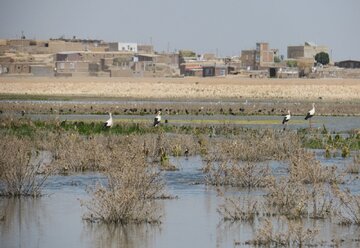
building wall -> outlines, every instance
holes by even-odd
[[[81,43],[77,42],[67,42],[59,40],[53,40],[55,41],[50,40],[47,45],[48,48],[50,53],[64,52],[67,51],[83,51],[85,50],[85,46]]]
[[[35,76],[39,76],[50,77],[54,76],[54,71],[52,66],[38,65],[34,66],[30,66],[30,70],[33,75]]]
[[[269,49],[269,45],[270,44],[262,42],[264,43],[256,43],[256,47],[255,62],[256,62],[255,69],[260,69],[264,67],[267,67],[269,64],[274,62],[274,51]]]
[[[158,54],[158,55],[155,59],[156,62],[158,63],[162,63],[164,64],[178,66],[179,64],[179,54]]]
[[[57,61],[56,64],[56,72],[59,73],[63,73],[80,72],[88,72],[89,70],[89,64],[88,62],[80,61]]]
[[[243,67],[250,67],[250,69],[255,69],[255,63],[256,51],[254,50],[244,50],[241,52],[241,56],[240,59]]]
[[[154,51],[154,49],[152,45],[146,45],[142,44],[144,45],[138,45],[137,48],[139,53],[152,54]]]
[[[304,49],[304,53],[305,57],[311,58],[309,57],[315,57],[315,55],[321,52],[324,52],[329,54],[328,48],[325,46],[305,46]]]
[[[344,61],[336,62],[335,65],[336,66],[343,68],[360,68],[360,61],[348,60]]]
[[[329,53],[329,51],[328,47],[324,46],[308,45],[305,44],[304,46],[288,46],[287,50],[288,56],[288,58],[296,59],[299,58],[314,58],[317,53],[324,52]]]
[[[302,58],[306,56],[303,55],[305,54],[304,50],[304,46],[288,46],[287,51],[287,57],[290,59]]]
[[[56,61],[81,61],[82,59],[82,57],[80,53],[57,53],[55,57]]]
[[[137,43],[125,43],[119,42],[117,43],[109,43],[109,51],[125,51],[137,53],[138,52],[138,48]]]
[[[30,65],[27,63],[13,63],[8,65],[8,73],[11,74],[26,74],[30,73]]]

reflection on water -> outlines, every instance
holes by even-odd
[[[180,171],[164,172],[164,177],[168,185],[167,192],[179,198],[172,200],[158,200],[159,208],[163,213],[161,225],[107,225],[96,223],[87,223],[81,219],[86,210],[81,208],[79,199],[87,199],[86,187],[93,185],[98,181],[104,182],[105,178],[101,174],[91,173],[68,176],[54,176],[50,178],[45,190],[48,195],[39,199],[27,198],[0,198],[0,247],[115,247],[123,247],[127,248],[140,247],[232,247],[245,246],[245,242],[253,238],[256,232],[256,224],[236,222],[237,223],[222,222],[217,210],[224,198],[219,196],[216,188],[202,184],[194,184],[194,182],[203,182],[203,175],[199,170],[202,165],[201,157],[191,157],[189,158],[172,158],[171,162],[179,167]],[[324,244],[330,244],[332,239],[344,239],[343,246],[350,247],[356,247],[359,243],[351,241],[355,238],[359,238],[359,229],[353,226],[340,226],[328,220],[305,220],[304,225],[320,229],[319,241],[324,241]],[[224,189],[226,196],[235,195],[245,198],[262,195],[263,191],[240,191],[236,188]],[[285,175],[286,171],[286,166],[273,160],[267,163],[277,176]],[[354,188],[359,188],[360,184],[358,180]],[[340,163],[336,158],[333,162]],[[282,225],[279,221],[278,228]]]
[[[117,225],[109,224],[111,225],[102,224],[84,223],[84,227],[82,231],[82,238],[89,238],[91,241],[89,247],[95,247],[93,248],[102,247],[106,247],[110,248],[114,247],[124,247],[128,248],[147,247],[156,247],[152,244],[154,244],[155,237],[161,232],[160,225],[129,225],[125,226]]]

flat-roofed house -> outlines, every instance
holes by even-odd
[[[316,45],[315,43],[309,42],[305,42],[304,45],[296,46],[288,46],[287,51],[287,56],[289,59],[308,58],[314,58],[316,54],[320,53],[321,52],[329,53],[329,50],[327,46],[321,45]]]
[[[340,61],[335,63],[335,67],[336,66],[343,68],[352,68],[350,69],[360,68],[360,61],[352,60],[343,60],[345,61]]]
[[[109,43],[109,51],[124,51],[136,53],[138,52],[138,47],[137,43],[133,43],[115,42],[111,42],[113,43]]]

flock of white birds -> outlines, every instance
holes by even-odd
[[[309,120],[309,124],[311,128],[311,119],[315,114],[315,105],[313,102],[312,107],[312,109],[308,111],[307,115],[305,116],[305,120]],[[158,111],[154,119],[153,126],[156,127],[160,124],[161,120],[161,111]],[[113,120],[111,112],[109,112],[109,119],[104,123],[104,127],[109,128],[111,128],[113,125]],[[291,114],[290,110],[288,110],[288,114],[283,118],[282,124],[284,125],[284,129],[285,129],[287,124],[290,120],[291,118]]]

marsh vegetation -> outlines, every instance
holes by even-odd
[[[267,129],[249,129],[226,125],[214,127],[209,125],[197,126],[179,126],[165,125],[155,128],[143,123],[119,123],[110,129],[104,129],[100,123],[88,122],[33,121],[26,119],[2,118],[0,128],[1,138],[0,170],[1,192],[2,196],[40,196],[47,179],[51,175],[70,175],[85,171],[100,172],[106,179],[88,189],[88,199],[82,199],[82,205],[87,210],[83,217],[87,222],[114,223],[124,225],[144,223],[161,223],[166,216],[162,201],[170,201],[166,191],[167,185],[164,175],[170,170],[174,175],[183,169],[170,158],[201,156],[202,162],[200,173],[203,177],[193,182],[216,188],[221,202],[217,208],[219,215],[224,222],[238,222],[251,224],[256,232],[246,243],[256,245],[293,245],[300,246],[320,244],[319,227],[309,224],[309,220],[324,220],[351,226],[360,224],[360,204],[358,195],[346,187],[357,180],[359,163],[360,135],[355,132],[340,134],[329,133],[325,128],[317,130],[282,131]],[[323,164],[312,148],[321,149],[321,158],[326,159],[328,146],[331,157],[351,157],[350,162],[345,166]],[[34,159],[45,152],[52,154],[47,161]],[[281,173],[275,172],[272,161],[278,162]],[[227,193],[228,188],[236,189],[234,194]],[[249,192],[246,196],[238,192]],[[344,146],[348,150],[344,156]]]

